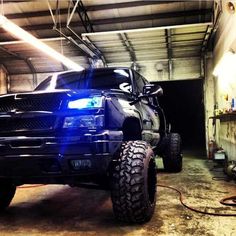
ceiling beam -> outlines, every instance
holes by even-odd
[[[205,33],[202,43],[202,50],[203,52],[207,50],[207,45],[210,38],[210,33],[212,29],[212,27],[208,26]]]
[[[33,0],[4,0],[3,3],[3,4],[12,3],[16,3],[29,2]]]
[[[126,8],[142,6],[151,5],[174,3],[176,3],[176,1],[137,1],[133,2],[120,3],[108,4],[96,5],[88,6],[84,6],[86,11],[93,11],[106,10],[118,8]],[[9,19],[29,18],[34,17],[42,17],[50,15],[48,10],[42,10],[44,11],[28,12],[20,13],[6,14],[5,16]],[[14,3],[31,2],[28,0],[29,1],[23,0],[15,0],[8,1],[4,0],[4,3]],[[68,13],[68,8],[64,8],[60,9],[60,14],[63,15]],[[185,2],[183,1],[177,1],[180,2]]]
[[[92,21],[94,25],[111,24],[120,23],[124,23],[136,21],[155,20],[159,19],[184,17],[202,15],[207,15],[212,13],[212,9],[206,9],[202,10],[195,10],[185,11],[173,12],[161,13],[145,15],[132,16],[116,18],[100,19],[93,21],[95,22]]]
[[[90,18],[88,16],[87,11],[84,6],[82,1],[80,0],[73,0],[74,7],[76,7],[76,10],[84,27],[84,28],[87,33],[91,33],[94,32],[93,26],[92,26]]]
[[[129,53],[131,61],[134,63],[136,63],[137,59],[135,53],[135,51],[133,47],[131,42],[130,42],[126,33],[120,33],[119,36],[123,45]]]
[[[165,29],[166,41],[167,47],[168,63],[168,79],[171,80],[172,80],[173,73],[172,66],[173,68],[172,61],[172,40],[171,29]]]
[[[194,15],[199,15],[201,16],[212,13],[212,9],[198,9],[200,10],[196,10],[177,12],[173,12],[163,13],[148,15],[146,16],[151,16],[156,19],[161,18],[177,17],[186,15],[187,16],[191,16],[191,12]],[[9,19],[29,18],[34,17],[43,17],[48,16],[50,15],[48,10],[44,11],[30,12],[19,13],[9,14],[5,14],[5,16]],[[65,14],[68,14],[68,8],[64,9],[60,9],[60,13],[61,15]],[[116,19],[117,18],[113,18],[111,19],[107,19],[109,22]],[[141,1],[144,5],[150,1],[144,2],[146,1]],[[94,21],[95,24],[98,21],[104,21],[104,19]],[[89,12],[88,7],[84,8]],[[136,16],[132,16],[132,17],[129,18],[135,18]],[[145,17],[143,16],[138,16],[136,17]],[[109,5],[115,5],[113,4],[106,4]],[[82,26],[81,22],[80,25]],[[123,23],[125,21],[124,19]],[[122,17],[125,18],[127,17]],[[172,15],[173,13],[173,17]]]
[[[21,13],[5,14],[5,16],[9,19],[17,19],[24,18],[41,17],[50,16],[49,10],[45,10],[45,11],[28,12]],[[60,14],[63,15],[68,14],[68,8],[64,9],[60,9]]]
[[[105,4],[97,5],[87,6],[86,9],[88,11],[96,11],[105,10],[121,8],[127,8],[143,6],[150,5],[157,5],[173,3],[185,2],[189,2],[187,1],[153,1],[149,0],[147,1],[143,1],[125,2],[121,3]]]
[[[125,23],[139,21],[152,20],[170,18],[186,17],[191,16],[206,15],[211,16],[212,12],[212,9],[205,9],[201,10],[194,10],[186,11],[172,12],[155,14],[145,15],[132,16],[115,18],[91,20],[92,25],[94,26],[99,25],[112,24],[121,23]],[[53,22],[50,24],[42,24],[34,25],[22,26],[22,28],[28,31],[33,30],[43,30],[52,29],[53,27]],[[71,22],[70,25],[72,27],[83,27],[83,24],[80,22]],[[61,28],[66,28],[66,24],[65,22],[61,24]],[[49,11],[48,14],[49,16]]]

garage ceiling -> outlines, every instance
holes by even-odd
[[[196,57],[200,57],[206,46],[211,30],[211,23],[202,23],[198,24],[194,24],[177,26],[161,27],[144,29],[108,32],[96,33],[82,34],[83,39],[88,42],[92,42],[103,54],[107,63],[116,63],[128,62],[130,61],[139,63],[149,61],[162,60],[169,60],[177,58]]]
[[[169,60],[173,58],[184,57],[200,56],[206,45],[211,33],[211,28],[210,24],[212,16],[213,1],[148,1],[126,0],[86,0],[76,1],[36,0],[32,1],[28,0],[23,0],[13,1],[3,0],[1,2],[0,13],[5,15],[9,19],[49,45],[81,65],[87,67],[92,64],[93,59],[103,55],[108,64],[125,61],[136,62],[140,62],[148,60],[164,59]],[[4,64],[10,75],[19,74],[53,72],[65,69],[61,64],[48,58],[44,55],[30,46],[22,42],[18,41],[2,29],[0,29],[0,64]],[[68,9],[71,14],[75,3],[78,3],[70,23],[70,27],[73,32],[66,27],[68,16]],[[118,31],[113,33],[96,33],[104,31]],[[53,18],[57,23],[57,32],[53,22]],[[81,33],[84,36],[85,42],[81,41]],[[131,29],[140,29],[137,31],[129,30]],[[178,24],[178,28],[173,26]],[[88,40],[92,43],[88,45]],[[63,36],[67,36],[66,40]]]

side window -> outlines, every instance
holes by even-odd
[[[144,85],[149,83],[145,78],[138,73],[136,72],[134,72],[135,80],[135,88],[136,93],[142,93],[143,91],[143,89]],[[158,98],[156,97],[147,97],[142,99],[145,100],[150,104],[156,106],[158,106]]]
[[[134,78],[135,76],[134,81],[134,82],[136,90],[135,92],[140,93],[144,92],[143,91],[143,88],[145,84],[145,80],[144,79],[141,75],[136,72],[134,72]]]
[[[151,105],[152,104],[157,107],[159,106],[159,102],[157,97],[154,97],[150,98]]]

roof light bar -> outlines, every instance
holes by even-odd
[[[79,71],[83,70],[84,68],[58,52],[41,41],[14,23],[1,14],[0,16],[0,27],[1,27],[16,37],[28,43],[34,47],[38,49],[54,59],[60,62],[66,66],[67,68]]]

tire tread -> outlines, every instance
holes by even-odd
[[[142,223],[148,221],[151,217],[154,211],[155,202],[151,205],[147,204],[145,197],[144,190],[144,170],[146,167],[144,163],[145,158],[147,158],[147,151],[150,147],[148,146],[146,142],[140,141],[130,141],[122,144],[120,154],[116,165],[112,174],[112,178],[111,189],[112,189],[111,196],[113,204],[113,210],[116,217],[121,221],[132,223]]]

